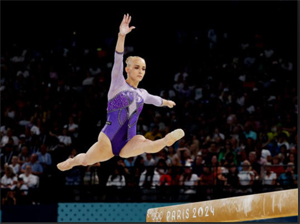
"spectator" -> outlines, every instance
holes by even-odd
[[[225,145],[225,147],[221,148],[221,149],[218,156],[218,162],[224,164],[225,160],[226,162],[226,157],[228,153],[231,153],[233,156],[233,161],[236,165],[237,164],[236,155],[235,151],[233,150],[232,145],[230,140],[226,140]],[[231,163],[231,161],[227,161],[227,163]]]
[[[12,144],[11,143],[7,143],[4,148],[4,149],[1,150],[0,159],[1,165],[1,169],[4,169],[4,165],[10,163],[13,156],[17,154],[14,152],[14,148]]]
[[[210,186],[214,185],[216,180],[215,180],[212,172],[211,171],[211,167],[209,165],[205,164],[204,163],[203,172],[201,175],[199,179],[200,181],[200,185],[205,186]]]
[[[258,179],[260,175],[261,171],[261,165],[258,163],[256,153],[257,152],[254,151],[250,152],[248,157],[249,159],[250,164],[255,175],[255,179]]]
[[[74,119],[73,116],[69,116],[68,124],[64,125],[64,128],[68,130],[67,131],[71,137],[73,141],[78,138],[78,128],[79,128],[78,124],[74,123]]]
[[[287,131],[290,135],[290,136],[294,136],[295,135],[297,130],[296,123],[295,119],[297,119],[289,113],[287,113],[284,122],[283,120],[282,129],[283,131]]]
[[[9,165],[13,170],[13,171],[17,176],[20,172],[21,168],[19,163],[18,162],[18,158],[17,156],[13,156],[10,164]]]
[[[174,100],[176,96],[176,94],[172,87],[166,87],[166,88],[161,90],[160,94],[160,98],[161,97],[165,99],[169,99]]]
[[[220,150],[220,149],[217,143],[215,142],[211,142],[210,145],[209,149],[208,147],[208,152],[206,157],[205,160],[208,164],[210,164],[212,160],[213,155],[214,156],[218,156],[216,157],[218,158]]]
[[[171,172],[172,174],[172,169],[170,166],[167,170],[167,172],[162,174],[160,177],[159,184],[159,186],[172,186],[172,179]]]
[[[294,164],[289,162],[286,168],[284,173],[280,174],[277,180],[277,185],[282,187],[284,189],[293,188],[297,187],[298,181],[297,183],[298,177],[298,175],[296,174],[294,174]]]
[[[238,121],[236,114],[230,114],[227,118],[226,120],[231,137],[235,137],[238,141],[239,139],[239,134],[238,134],[239,132],[244,130],[244,128]]]
[[[159,131],[159,127],[158,125],[154,125],[151,131],[150,131],[145,134],[145,138],[153,141],[157,138],[162,138],[162,135]]]
[[[244,149],[241,150],[241,154],[243,159],[244,160],[248,159],[248,156],[250,152],[255,151],[255,140],[252,139],[252,138],[248,138],[247,137],[246,142]]]
[[[38,176],[33,174],[32,171],[32,167],[30,165],[26,165],[25,168],[25,172],[19,175],[19,178],[22,178],[24,183],[23,184],[28,188],[26,189],[34,188],[38,188],[39,184],[39,178]]]
[[[16,192],[12,190],[8,190],[6,193],[6,196],[2,198],[2,205],[16,205],[17,203],[17,201],[15,195]]]
[[[11,119],[7,118],[8,117],[3,117],[2,119],[2,123],[0,127],[0,136],[2,140],[3,136],[7,135],[7,129],[9,128]]]
[[[280,164],[280,161],[279,156],[274,156],[272,159],[272,163],[271,172],[272,170],[275,174],[276,172],[277,177],[278,177],[283,173],[285,172],[284,166]]]
[[[235,194],[239,186],[239,178],[238,174],[239,172],[236,165],[233,163],[232,163],[227,166],[228,167],[227,184],[227,190],[231,195],[231,193]]]
[[[222,198],[223,194],[226,192],[225,188],[227,185],[227,175],[228,171],[225,167],[219,166],[218,168],[217,166],[216,178],[216,188],[215,188],[217,192],[215,194],[218,198]]]
[[[287,137],[285,133],[284,132],[280,132],[282,133],[279,133],[277,137],[278,137],[277,147],[279,148],[283,145],[285,145],[287,150],[288,150],[290,149],[289,144],[287,140]]]
[[[19,152],[18,158],[18,162],[20,165],[21,166],[25,163],[30,161],[30,155],[29,150],[27,146],[23,146],[20,153]]]
[[[63,128],[62,133],[59,135],[54,134],[51,132],[50,131],[50,135],[55,137],[59,140],[60,146],[60,147],[64,148],[70,146],[72,143],[72,139],[68,133],[67,128]]]
[[[199,147],[197,147],[197,144],[193,143],[191,145],[190,143],[189,150],[191,154],[191,158],[193,161],[196,157],[199,151]]]
[[[161,158],[157,161],[156,166],[156,170],[159,174],[161,177],[161,175],[166,174],[168,165],[167,164],[165,159],[163,158]]]
[[[288,164],[290,162],[294,164],[295,168],[296,171],[297,169],[297,159],[294,157],[297,156],[293,153],[289,153],[289,155],[287,159]]]
[[[40,148],[41,144],[37,135],[32,135],[30,142],[29,147],[30,154],[36,153],[40,151]]]
[[[145,170],[144,158],[140,155],[138,156],[137,156],[134,162],[134,168],[138,168],[141,173]]]
[[[142,199],[144,201],[156,201],[157,199],[158,189],[160,178],[160,176],[153,166],[148,166],[145,171],[141,173],[139,181],[139,185],[141,190],[142,196],[141,200]]]
[[[145,171],[141,173],[139,184],[140,187],[147,189],[155,189],[159,184],[160,176],[158,172],[156,171],[155,170],[154,166],[148,166]]]
[[[219,95],[219,100],[220,100],[222,104],[227,105],[231,104],[232,102],[232,97],[230,93],[228,88],[224,88],[223,91],[222,90],[220,97]]]
[[[211,199],[212,194],[213,190],[212,185],[213,187],[216,183],[216,180],[213,175],[213,174],[209,165],[205,164],[204,163],[203,172],[198,180],[199,180],[200,187],[199,190],[205,194],[200,197],[203,197],[203,200],[206,200]]]
[[[177,156],[175,150],[173,146],[169,146],[167,150],[167,160],[171,160],[172,161],[174,156]]]
[[[45,125],[42,125],[40,128],[40,135],[38,136],[38,140],[40,144],[44,144],[51,147],[54,144],[52,138],[47,131]]]
[[[120,172],[121,167],[116,167],[113,169],[113,173],[110,175],[109,176],[107,181],[106,186],[114,186],[118,188],[116,189],[120,189],[124,187],[126,182],[125,179],[124,175],[121,175]]]
[[[285,144],[284,144],[279,147],[280,151],[281,152],[277,155],[279,155],[283,158],[281,160],[283,164],[286,164],[287,163],[287,159],[289,158],[287,158],[289,154]]]
[[[264,161],[264,163],[259,163],[262,165],[266,162],[271,162],[272,158],[270,151],[267,149],[262,149],[261,154],[261,159],[265,160]]]
[[[198,153],[198,155],[201,155],[203,159],[204,163],[206,162],[204,161],[209,161],[209,158],[207,157],[208,153],[208,147],[205,145],[201,145],[200,149]]]
[[[179,66],[178,72],[174,75],[174,82],[185,81],[189,75],[188,76],[187,70],[188,69],[184,67],[186,66]]]
[[[87,166],[87,167],[84,173],[83,182],[84,185],[98,185],[99,183],[99,178],[97,170],[97,167],[100,167],[102,163],[98,162],[92,165]],[[72,184],[77,185],[76,180],[77,179],[75,175],[75,178],[72,180],[76,182]],[[70,180],[68,176],[68,179],[65,180],[69,182],[70,185]],[[70,173],[73,175],[74,175],[74,172]],[[70,171],[69,169],[68,171]]]
[[[238,144],[238,139],[234,137],[233,136],[230,140],[231,146],[233,151],[235,152],[236,156],[236,161],[237,159],[237,155],[240,155],[241,151],[242,150]]]
[[[212,155],[211,162],[208,164],[211,166],[211,170],[214,176],[214,178],[216,178],[219,165],[219,163],[216,155],[214,155],[213,157]]]
[[[37,118],[33,116],[32,116],[29,123],[25,126],[28,127],[30,130],[31,135],[40,135],[40,129],[38,125],[37,125],[38,123]]]
[[[44,172],[49,172],[52,165],[52,158],[51,154],[47,152],[47,145],[43,144],[42,144],[40,148],[40,152],[37,153],[39,163],[43,166]]]
[[[198,178],[200,177],[203,172],[203,168],[204,164],[203,157],[201,155],[197,155],[197,156],[194,161],[192,165],[192,173],[193,173],[197,174]]]
[[[19,137],[19,141],[18,145],[16,149],[17,153],[20,153],[22,149],[23,146],[27,146],[26,138],[25,134],[21,134]]]
[[[252,56],[248,53],[247,54],[247,55],[244,60],[244,65],[246,65],[248,67],[254,66],[252,65],[256,62],[256,58]]]
[[[211,49],[213,49],[215,45],[217,42],[217,36],[216,32],[214,28],[210,27],[208,30],[209,47]]]
[[[91,86],[93,84],[94,80],[95,77],[92,76],[89,70],[86,71],[86,76],[84,80],[82,82],[82,86]]]
[[[253,128],[250,122],[249,121],[245,123],[244,128],[244,134],[246,138],[246,139],[250,138],[254,140],[255,142],[257,139],[257,133],[251,129]]]
[[[177,155],[180,160],[180,162],[182,165],[183,166],[190,166],[192,163],[193,159],[191,158],[191,154],[189,149],[185,147],[181,148],[178,148],[177,151]]]
[[[185,172],[181,175],[179,184],[182,188],[181,189],[181,195],[179,195],[183,197],[183,200],[192,200],[194,197],[195,199],[196,189],[197,185],[198,187],[198,178],[197,174],[192,173],[192,167],[190,166],[185,166],[184,171]]]
[[[164,148],[155,154],[154,153],[155,159],[155,164],[157,164],[160,159],[164,160],[164,162],[165,162],[167,166],[171,166],[172,160],[168,158],[168,150],[167,152],[168,148],[166,147],[164,147]]]
[[[11,143],[15,146],[17,146],[19,142],[19,138],[18,137],[14,135],[14,131],[10,128],[7,128],[6,133],[1,139],[1,147],[5,146],[8,142],[9,144],[9,139],[12,138],[13,142]]]
[[[134,165],[134,158],[136,157],[128,157],[130,158],[126,158],[124,161],[126,168],[130,171],[128,172],[132,173]]]
[[[1,178],[1,188],[3,189],[7,189],[14,190],[16,188],[17,184],[17,176],[13,171],[13,170],[10,166],[6,165],[4,167],[4,174]]]
[[[127,178],[130,174],[130,172],[128,168],[127,168],[125,163],[124,158],[118,158],[117,161],[117,165],[119,168],[119,173],[120,175],[124,175],[125,177],[126,180]]]
[[[293,63],[292,63],[286,59],[283,59],[281,63],[281,68],[286,71],[292,71],[293,69]]]
[[[44,170],[42,165],[38,162],[38,155],[36,154],[32,154],[30,158],[30,162],[27,162],[22,165],[21,169],[21,173],[25,173],[26,170],[25,169],[27,165],[30,165],[32,169],[32,174],[39,176],[42,175]]]
[[[274,186],[276,185],[277,177],[276,172],[275,174],[272,170],[271,172],[271,165],[273,165],[269,162],[268,162],[263,165],[264,171],[262,177],[262,184],[264,188],[263,187],[263,192],[268,192],[272,190],[275,190]]]
[[[250,162],[248,160],[244,160],[242,166],[242,170],[238,172],[239,181],[239,185],[241,186],[237,191],[237,193],[247,194],[248,193],[252,193],[253,191],[251,187],[251,184],[252,186],[255,179],[255,175],[252,169]]]
[[[149,166],[154,166],[155,164],[155,160],[153,159],[153,155],[150,153],[145,153],[144,160],[144,164],[146,167]]]

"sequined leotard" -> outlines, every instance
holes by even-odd
[[[139,88],[135,88],[129,85],[125,80],[123,73],[123,53],[115,52],[114,57],[114,63],[111,74],[111,81],[110,88],[108,94],[107,116],[107,120],[106,124],[101,131],[107,135],[111,142],[114,155],[119,155],[120,151],[129,140],[136,135],[136,124],[139,116],[142,110],[144,103],[148,104],[152,104],[156,106],[162,106],[162,98],[158,96],[151,95],[144,89]]]

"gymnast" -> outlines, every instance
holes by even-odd
[[[119,28],[118,37],[114,55],[114,63],[111,74],[111,83],[108,93],[107,116],[107,120],[105,125],[98,136],[98,141],[93,144],[86,153],[81,153],[74,157],[57,164],[58,169],[62,171],[68,170],[75,166],[86,166],[105,161],[110,159],[115,156],[119,156],[123,158],[133,157],[145,153],[156,153],[166,146],[170,146],[183,137],[185,132],[181,129],[177,129],[169,133],[163,138],[153,141],[147,139],[141,135],[136,135],[136,124],[144,103],[154,105],[159,107],[166,106],[172,109],[175,105],[174,101],[162,99],[161,97],[149,94],[146,90],[138,87],[139,82],[144,78],[146,67],[145,60],[137,56],[129,56],[126,60],[127,65],[125,68],[127,75],[126,81],[123,75],[123,54],[124,50],[125,36],[135,28],[134,26],[128,27],[132,17],[127,14],[124,16]]]

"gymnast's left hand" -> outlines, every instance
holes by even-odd
[[[131,32],[132,29],[136,29],[135,28],[134,26],[129,27],[129,24],[131,20],[131,15],[130,17],[128,13],[126,16],[125,14],[119,28],[119,34],[123,36],[127,35],[130,31]]]
[[[168,100],[167,99],[166,106],[169,106],[167,107],[172,108],[176,105],[174,101]]]

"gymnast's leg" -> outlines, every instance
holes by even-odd
[[[110,141],[108,137],[102,132],[101,131],[98,137],[98,141],[92,145],[86,153],[81,153],[76,156],[73,158],[69,158],[65,161],[57,164],[57,168],[62,171],[65,171],[70,169],[75,166],[81,165],[83,166],[92,165],[96,163],[96,162],[100,162],[108,160],[114,156],[112,150],[111,142]]]
[[[145,152],[148,153],[155,153],[159,151],[165,147],[166,146],[170,146],[174,144],[177,140],[181,139],[184,135],[184,131],[181,129],[177,129],[167,134],[164,138],[153,141],[147,139],[143,136],[141,135],[137,135],[132,138],[122,149],[119,155],[124,158],[133,157],[141,154]]]

